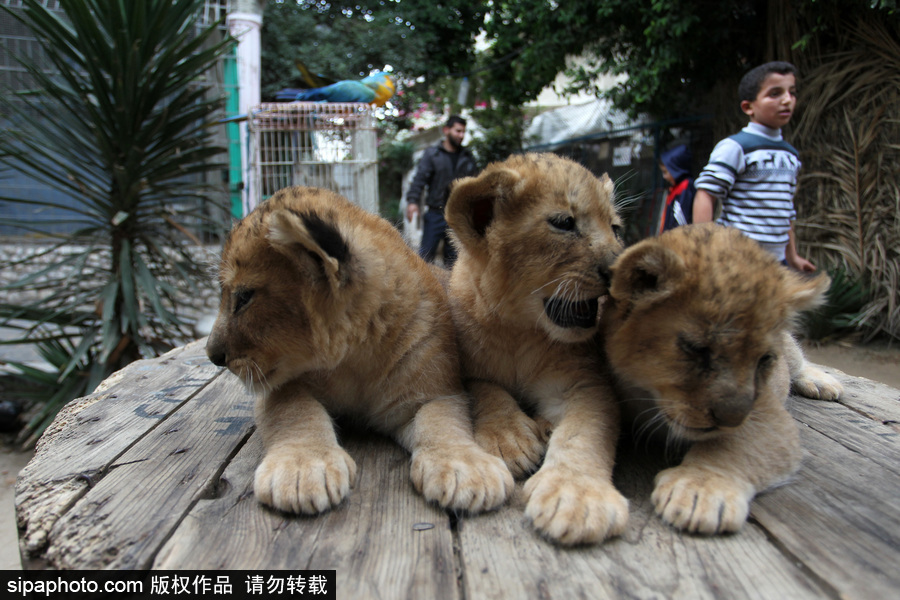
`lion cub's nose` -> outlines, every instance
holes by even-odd
[[[610,286],[612,276],[611,271],[608,265],[602,265],[598,267],[598,274],[600,279],[607,288],[611,287]]]
[[[227,366],[227,356],[224,345],[217,342],[215,335],[211,335],[207,342],[206,349],[207,356],[214,365],[221,367]]]
[[[213,354],[208,352],[208,356],[211,362],[216,366],[223,367],[227,365],[226,356],[224,352],[218,353]]]
[[[727,400],[721,401],[711,409],[711,414],[713,419],[717,426],[730,427],[737,427],[744,421],[752,408],[754,401],[754,396],[751,394],[744,394],[735,396]]]

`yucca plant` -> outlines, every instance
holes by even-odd
[[[22,374],[48,386],[50,401],[28,426],[34,440],[65,402],[93,390],[106,376],[138,357],[154,355],[190,335],[179,311],[204,270],[190,251],[190,230],[212,221],[208,207],[217,197],[212,187],[201,183],[206,173],[223,166],[215,162],[222,149],[213,145],[214,123],[223,102],[211,93],[211,72],[232,42],[215,27],[197,27],[204,0],[68,0],[60,4],[63,13],[48,11],[40,0],[22,0],[20,10],[3,9],[23,24],[40,43],[42,57],[14,56],[31,81],[27,93],[2,90],[2,116],[5,130],[0,137],[0,164],[46,184],[72,200],[65,203],[21,197],[0,200],[37,210],[52,208],[66,216],[55,221],[3,220],[54,243],[18,265],[0,263],[0,269],[31,267],[31,273],[1,289],[0,324],[19,328],[23,335],[10,343],[35,342],[57,371],[50,377],[19,365]],[[33,301],[14,303],[5,300],[21,289],[38,293]],[[53,234],[60,224],[67,225],[72,234]]]

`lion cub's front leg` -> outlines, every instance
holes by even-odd
[[[420,407],[413,421],[400,434],[400,441],[412,453],[411,478],[414,488],[428,500],[435,501],[442,507],[474,513],[497,508],[504,503],[514,488],[514,482],[510,472],[501,459],[486,452],[475,442],[466,402],[460,396],[449,396],[428,401]]]
[[[662,471],[656,477],[654,490],[651,498],[657,512],[664,521],[675,527],[696,533],[711,534],[738,531],[748,518],[750,504],[755,494],[784,481],[796,471],[800,464],[801,452],[798,432],[793,420],[780,402],[770,394],[766,399],[760,398],[759,406],[737,430],[726,435],[705,441],[695,442],[679,466]]]
[[[843,387],[837,379],[815,366],[809,363],[795,338],[788,332],[783,332],[784,353],[787,360],[791,376],[791,386],[794,391],[808,398],[826,400],[838,400],[843,392]]]
[[[600,393],[594,394],[583,389],[577,396],[566,398],[563,416],[554,426],[543,465],[525,484],[524,491],[527,501],[525,513],[532,521],[536,529],[553,540],[568,545],[599,542],[622,533],[626,527],[629,513],[628,500],[611,484],[618,424],[615,405],[606,405]]]
[[[474,413],[475,439],[479,445],[490,453],[502,459],[515,478],[520,478],[536,471],[544,455],[549,434],[549,423],[539,417],[540,423],[532,419],[522,411],[517,402],[507,391],[497,384],[485,381],[470,381],[469,388],[476,400]]]
[[[254,492],[260,502],[286,512],[310,514],[317,514],[339,505],[348,494],[356,478],[356,465],[352,458],[338,444],[331,419],[324,407],[312,397],[301,393],[293,393],[281,388],[260,399],[257,404],[257,423],[264,442],[265,454],[255,473]]]

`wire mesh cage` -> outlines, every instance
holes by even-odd
[[[262,201],[284,187],[299,185],[329,189],[346,197],[352,202],[373,213],[378,213],[378,186],[375,118],[370,105],[362,103],[265,103],[254,109],[249,123],[251,168],[254,175],[257,201]]]

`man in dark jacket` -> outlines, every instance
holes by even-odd
[[[412,221],[420,211],[422,193],[427,185],[428,190],[425,201],[429,209],[423,217],[423,234],[418,253],[427,261],[433,261],[440,241],[444,240],[444,266],[450,268],[458,255],[447,237],[447,226],[443,212],[449,194],[451,182],[458,178],[474,175],[476,171],[475,162],[470,152],[462,146],[466,130],[466,121],[457,115],[449,117],[442,129],[444,139],[437,145],[427,148],[419,162],[415,176],[407,193],[407,220]]]

